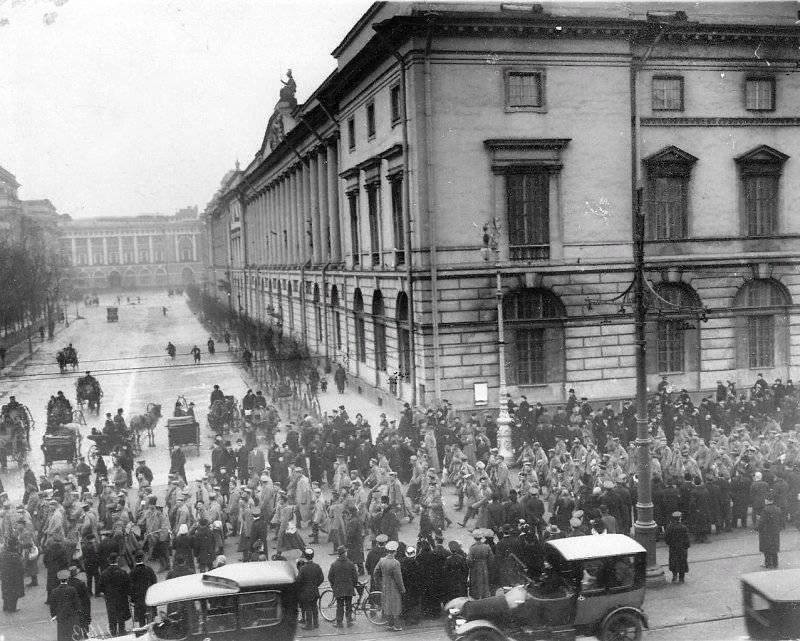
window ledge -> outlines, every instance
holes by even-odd
[[[504,113],[526,112],[531,113],[547,113],[547,106],[532,106],[504,106]]]

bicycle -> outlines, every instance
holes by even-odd
[[[352,610],[354,618],[359,612],[363,612],[367,619],[371,624],[382,626],[388,623],[387,617],[383,614],[382,605],[382,593],[378,591],[369,592],[366,583],[359,582],[356,588],[357,597],[353,603]],[[319,608],[322,619],[333,623],[336,619],[336,599],[331,588],[322,591],[319,601]]]

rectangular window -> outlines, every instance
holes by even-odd
[[[391,121],[393,125],[398,123],[401,118],[401,96],[400,85],[393,85],[390,90],[390,99]]]
[[[534,329],[520,329],[516,330],[515,343],[517,354],[517,384],[522,385],[542,384],[546,383],[545,370],[545,329],[540,328]]]
[[[649,239],[654,240],[665,240],[686,238],[686,205],[687,201],[686,179],[681,176],[660,176],[651,179],[651,192],[649,230]]]
[[[370,102],[366,107],[366,116],[367,134],[369,140],[374,137],[376,133],[375,111],[375,107],[374,102]]]
[[[348,145],[349,151],[353,151],[356,147],[355,130],[355,121],[353,116],[347,120],[348,136]]]
[[[510,254],[512,260],[549,259],[549,174],[543,171],[531,173],[508,174],[506,188]]]
[[[659,373],[678,372],[684,371],[684,335],[681,321],[662,321],[657,324],[657,347],[658,369]]]
[[[746,80],[745,95],[746,109],[753,111],[770,111],[775,109],[775,78],[750,78]]]
[[[543,110],[545,105],[544,98],[544,81],[545,75],[543,70],[527,71],[505,70],[506,108],[510,109],[533,110]]]
[[[684,107],[683,92],[683,77],[659,77],[657,76],[652,78],[652,109],[655,111],[670,110],[675,111],[682,111]]]
[[[749,367],[754,369],[770,367],[774,367],[774,336],[775,332],[774,321],[774,316],[751,316],[747,318],[748,328]]]
[[[281,602],[279,593],[274,591],[264,592],[244,593],[239,596],[239,617],[241,629],[248,629],[272,626],[278,624],[283,617]]]
[[[358,191],[347,194],[349,209],[350,230],[351,238],[351,253],[354,266],[360,264],[359,222],[358,201]]]
[[[401,265],[405,263],[405,230],[403,214],[403,179],[398,177],[391,180],[390,184],[391,194],[392,217],[394,237],[395,265]]]
[[[777,230],[777,203],[778,175],[754,175],[744,177],[745,201],[748,235],[753,237],[773,235]]]
[[[380,190],[378,182],[367,186],[368,212],[370,239],[370,245],[372,265],[380,265],[381,261],[380,244],[379,210]]]

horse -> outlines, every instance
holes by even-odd
[[[148,437],[148,447],[155,447],[154,436],[154,429],[158,421],[161,417],[161,404],[147,403],[145,414],[135,415],[129,420],[130,429],[138,434],[142,429],[146,429]]]

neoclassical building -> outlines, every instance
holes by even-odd
[[[64,265],[69,266],[69,278],[76,288],[89,291],[128,289],[142,287],[156,287],[163,288],[186,285],[202,281],[204,277],[204,255],[205,251],[204,228],[196,207],[187,207],[172,215],[142,215],[127,217],[105,217],[67,220],[60,225],[59,233],[60,253]]]
[[[594,398],[631,397],[636,383],[632,294],[634,222],[644,215],[648,374],[653,385],[665,374],[679,388],[707,391],[726,378],[748,386],[758,373],[786,379],[800,374],[800,272],[800,131],[797,8],[793,2],[683,5],[616,3],[608,5],[382,3],[373,4],[333,52],[337,67],[303,104],[296,104],[290,77],[250,164],[229,173],[207,209],[208,280],[217,296],[250,317],[272,323],[330,361],[342,363],[358,386],[388,399],[428,402],[444,398],[465,409],[496,402],[502,366],[511,392],[553,404],[566,399],[569,388]],[[500,362],[496,280],[499,272],[506,354]]]

